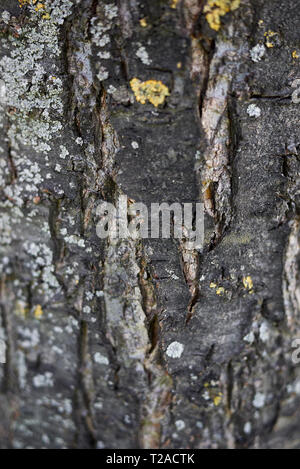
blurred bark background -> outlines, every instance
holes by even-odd
[[[300,369],[292,360],[293,343],[300,331],[299,305],[299,176],[299,107],[295,97],[295,79],[300,78],[300,9],[298,0],[71,0],[2,0],[0,8],[0,182],[1,186],[0,239],[1,258],[0,339],[5,348],[5,363],[0,365],[0,448],[300,448]],[[205,202],[205,245],[201,252],[193,251],[177,240],[101,240],[96,236],[97,208],[102,201],[115,202],[121,193],[138,202]]]

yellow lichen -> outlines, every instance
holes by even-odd
[[[222,392],[218,391],[219,390],[215,387],[217,383],[212,381],[209,383],[210,382],[205,382],[204,385],[206,396],[210,396],[209,397],[213,402],[215,406],[219,406],[222,400],[222,396],[223,396]]]
[[[248,290],[251,293],[253,293],[253,281],[251,277],[252,276],[247,276],[243,277],[243,282],[244,288]]]
[[[37,13],[40,9],[44,9],[45,7],[45,5],[41,3],[38,3],[35,9],[36,12],[37,10]]]
[[[299,56],[296,50],[295,49],[292,53],[292,58],[294,59],[298,59],[299,57]]]
[[[175,9],[177,6],[179,0],[172,0],[171,7],[171,8]]]
[[[266,46],[269,48],[273,48],[275,44],[272,42],[272,38],[278,36],[278,33],[271,30],[270,30],[266,32],[265,31],[264,35],[266,39]]]
[[[40,319],[43,315],[43,311],[41,305],[37,305],[34,311],[34,316],[36,319]]]
[[[206,15],[206,19],[210,27],[215,31],[219,31],[221,24],[221,17],[227,14],[228,12],[236,10],[240,5],[240,0],[208,0],[204,7],[203,11]]]
[[[221,392],[216,396],[214,397],[213,401],[215,406],[219,406],[220,402],[221,404],[222,398],[222,394]]]
[[[24,5],[29,4],[33,4],[33,5],[37,3],[38,0],[18,0],[19,2],[19,6],[22,8]]]
[[[41,10],[45,10],[45,4],[40,2],[37,1],[39,0],[18,0],[20,8],[27,4],[30,5],[36,5],[35,10],[37,12],[39,12]],[[50,19],[50,17],[49,13],[46,12],[42,17],[44,19]]]
[[[140,25],[143,27],[147,27],[147,22],[146,18],[142,18],[141,20],[140,18]]]
[[[143,82],[136,78],[133,78],[130,82],[131,87],[135,95],[136,100],[142,104],[144,104],[148,101],[156,107],[164,103],[166,96],[170,95],[167,85],[166,87],[161,81],[150,80]]]
[[[209,286],[211,287],[209,288],[215,289],[215,293],[220,296],[224,295],[226,292],[225,288],[221,286],[218,286],[216,283],[212,282],[211,282]]]

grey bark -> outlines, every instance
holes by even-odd
[[[0,340],[5,343],[5,364],[0,364],[0,448],[299,448],[300,370],[292,360],[293,344],[299,333],[299,106],[294,98],[293,82],[300,77],[300,13],[298,0],[244,0],[224,3],[239,6],[220,17],[220,29],[209,22],[207,2],[199,0],[119,0],[47,0],[38,8],[37,2],[2,0],[0,10],[0,178],[1,188],[0,239],[1,259]],[[190,250],[179,240],[101,240],[96,235],[97,208],[102,201],[115,202],[120,194],[144,204],[205,201],[205,244],[201,252]],[[160,93],[167,87],[169,92],[158,106],[137,96],[132,79],[159,81]],[[169,353],[171,343],[178,353]]]

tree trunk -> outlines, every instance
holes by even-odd
[[[0,153],[1,213],[0,357],[4,363],[0,365],[0,448],[300,448],[300,373],[293,347],[300,331],[299,262],[300,201],[299,110],[296,79],[300,77],[300,13],[298,0],[225,0],[217,3],[211,0],[44,0],[2,0],[0,10]],[[101,239],[97,236],[98,208],[103,201],[116,203],[120,195],[126,195],[129,203],[205,203],[205,239],[203,249],[194,251],[179,239]]]

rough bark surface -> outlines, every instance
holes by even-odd
[[[300,448],[300,368],[292,362],[292,345],[300,331],[299,262],[300,211],[299,106],[292,98],[294,80],[300,77],[300,12],[298,0],[249,0],[216,2],[229,7],[218,17],[215,2],[197,0],[46,0],[41,4],[34,1],[2,0],[0,8],[0,207],[0,340],[5,343],[6,364],[0,364],[0,448]],[[144,204],[205,201],[205,243],[202,252],[190,251],[175,239],[155,240],[99,239],[96,234],[97,208],[101,201],[115,202],[120,194]],[[143,98],[140,84],[154,80],[159,90]]]

